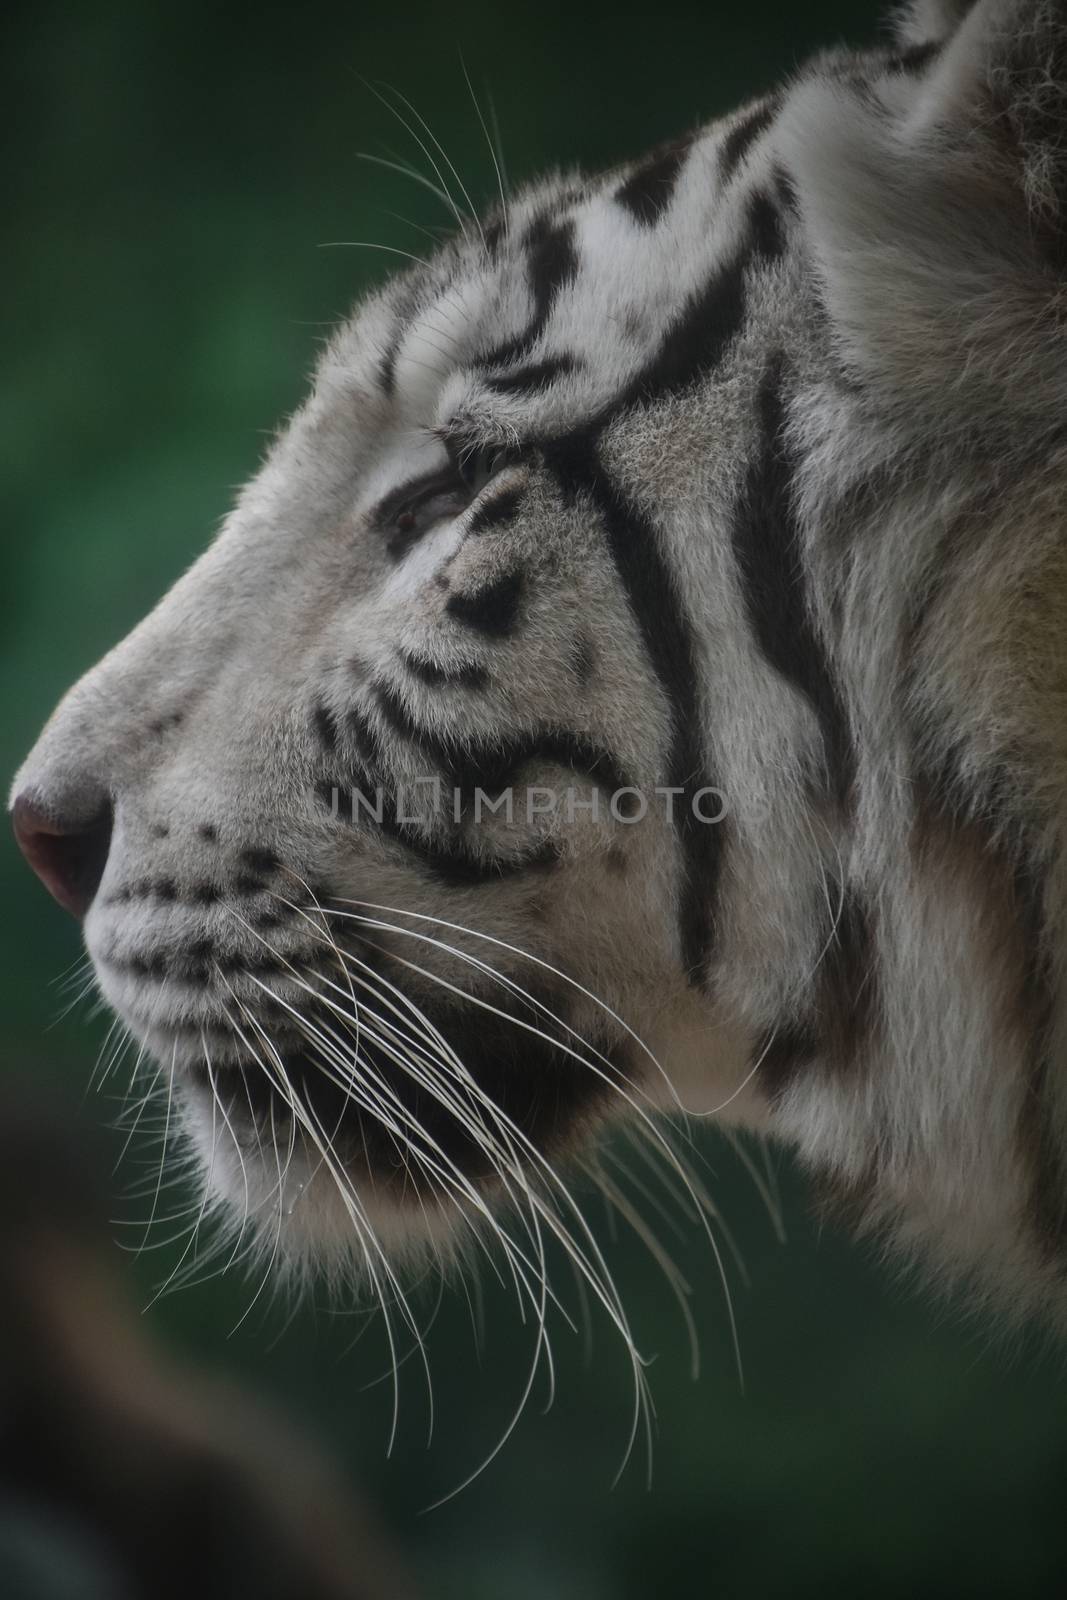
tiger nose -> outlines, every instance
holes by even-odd
[[[30,866],[60,905],[80,919],[88,911],[104,873],[112,834],[112,808],[107,801],[87,820],[75,820],[47,810],[38,802],[23,793],[15,799],[11,812],[13,829],[17,843]]]

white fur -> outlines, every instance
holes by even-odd
[[[109,965],[211,937],[251,963],[260,947],[229,906],[113,900],[116,887],[163,874],[184,883],[228,873],[249,843],[274,848],[300,884],[326,880],[337,898],[399,908],[391,947],[404,948],[408,912],[488,935],[448,934],[460,957],[426,944],[410,988],[421,1004],[444,979],[492,995],[478,957],[525,985],[548,963],[571,977],[572,1026],[622,1039],[621,1016],[668,1072],[632,1056],[647,1104],[713,1110],[788,1139],[814,1168],[862,1191],[865,1217],[1022,1306],[1064,1306],[1060,1260],[1033,1230],[1034,1153],[1021,1134],[1035,1092],[1026,1027],[1011,1007],[1022,969],[1012,914],[1010,852],[1025,848],[1048,886],[1059,882],[1067,790],[1067,675],[1062,644],[1065,355],[1061,265],[1048,245],[1064,177],[1046,119],[1059,106],[1063,8],[1014,0],[908,5],[896,23],[901,45],[940,44],[928,64],[902,68],[885,53],[827,55],[797,77],[728,184],[719,163],[732,121],[700,132],[658,224],[642,227],[615,197],[625,173],[551,179],[509,201],[509,237],[492,260],[476,240],[454,242],[369,301],[333,338],[306,404],[286,428],[212,547],[135,632],[68,694],[15,783],[59,812],[113,797],[114,847],[85,931],[105,996],[183,1084],[202,1048],[190,1025],[226,1032],[227,992],[217,982],[198,993]],[[382,496],[445,460],[444,433],[487,448],[562,434],[603,411],[648,363],[704,284],[745,249],[755,193],[778,204],[784,254],[751,265],[744,323],[703,382],[617,417],[599,442],[603,462],[629,503],[646,512],[693,629],[701,719],[714,774],[730,800],[730,829],[711,968],[701,989],[681,972],[677,917],[681,882],[677,838],[666,822],[493,825],[477,846],[512,852],[557,833],[566,855],[556,874],[446,889],[372,832],[336,830],[308,799],[319,754],[309,729],[314,705],[369,716],[400,775],[418,776],[419,757],[376,719],[374,692],[387,681],[421,725],[457,744],[545,726],[566,727],[611,750],[639,786],[664,782],[669,708],[589,503],[567,503],[535,454],[503,468],[499,485],[525,488],[521,513],[509,527],[469,538],[466,512],[441,524],[394,565],[369,517]],[[786,356],[799,549],[814,618],[850,719],[858,766],[851,813],[812,799],[823,732],[809,698],[768,661],[752,628],[731,536],[739,498],[760,448],[757,393],[773,352]],[[846,881],[870,906],[877,1026],[851,1064],[815,1059],[770,1096],[754,1063],[761,1039],[804,1011],[838,940],[839,890]],[[275,1205],[283,1247],[332,1260],[350,1248],[350,1216],[308,1152],[299,1200],[255,1146],[214,1155],[206,1105],[186,1084],[190,1123],[215,1187],[236,1205],[252,1171],[252,1206]],[[574,356],[574,367],[532,393],[499,393],[478,370],[478,355],[521,334],[535,310],[522,237],[546,213],[571,222],[579,272],[561,285],[527,362]],[[916,770],[949,753],[975,794],[995,770],[1005,814],[945,822],[926,855],[917,846]],[[521,628],[506,639],[481,638],[450,619],[443,594],[469,593],[519,564],[527,574]],[[1062,895],[1044,902],[1055,1019],[1041,1115],[1063,1155]],[[485,689],[433,688],[404,676],[402,650],[444,667],[484,666]],[[392,1248],[426,1228],[370,1193],[362,1201]],[[257,988],[236,971],[230,998],[255,1011]],[[906,644],[917,604],[935,594],[920,635]],[[300,984],[280,976],[275,992],[299,1010]],[[175,709],[184,719],[171,735],[146,730]],[[384,393],[379,364],[393,350],[394,389]],[[593,661],[587,683],[574,675],[577,646]],[[301,942],[292,926],[272,939],[284,953]],[[214,855],[196,832],[206,822],[219,827]],[[797,200],[794,217],[776,187],[784,173]]]

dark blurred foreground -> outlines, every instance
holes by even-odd
[[[209,1383],[182,1370],[154,1346],[114,1270],[98,1163],[102,1149],[62,1099],[9,1075],[0,1089],[0,1561],[0,1595],[9,1600],[227,1600],[409,1600],[413,1592],[378,1530],[312,1443],[234,1382]]]

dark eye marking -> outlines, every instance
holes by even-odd
[[[446,437],[444,441],[449,457],[447,465],[408,481],[386,496],[372,512],[372,521],[386,534],[386,549],[391,557],[398,560],[424,535],[440,522],[460,515],[476,498],[507,459],[503,452],[460,446],[456,440]]]
[[[427,532],[441,521],[459,514],[469,504],[471,492],[451,461],[447,466],[408,481],[381,501],[373,513],[373,521],[386,533],[386,550],[395,559],[399,559]]]

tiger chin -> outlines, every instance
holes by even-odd
[[[279,1257],[391,1282],[396,1257],[426,1241],[446,1248],[497,1224],[526,1266],[567,1205],[566,1172],[620,1119],[656,1138],[657,1118],[682,1106],[786,1142],[860,1220],[1005,1308],[1065,1320],[1067,1168],[1066,820],[1067,816],[1067,153],[1067,7],[1046,2],[907,5],[880,48],[822,54],[779,90],[608,174],[552,176],[510,197],[363,302],[324,352],[307,402],[285,427],[213,544],[140,625],[66,695],[16,779],[11,808],[21,849],[59,902],[81,917],[101,994],[156,1063],[200,1158],[207,1193],[276,1242]]]

